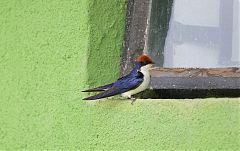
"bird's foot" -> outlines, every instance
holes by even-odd
[[[133,104],[136,100],[136,98],[131,98],[133,97],[129,98],[132,100],[131,105],[133,105]]]

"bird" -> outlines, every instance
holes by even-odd
[[[143,91],[147,89],[150,82],[150,72],[149,72],[154,63],[151,58],[151,57],[145,54],[143,54],[136,58],[134,62],[134,67],[130,73],[118,79],[117,80],[116,82],[105,85],[90,89],[82,91],[83,92],[101,92],[98,94],[85,98],[82,99],[85,100],[95,100],[109,97],[120,94],[125,98],[134,100],[131,102],[133,103],[136,99],[131,96],[133,95]]]

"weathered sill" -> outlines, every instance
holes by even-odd
[[[151,71],[151,77],[152,75],[150,87],[152,89],[191,89],[189,90],[198,89],[204,89],[208,90],[215,89],[238,89],[240,92],[240,68],[232,67],[234,68],[185,68],[187,69],[181,68],[156,68],[152,70]]]
[[[146,98],[159,99],[183,99],[204,98],[208,98],[212,97],[217,98],[222,98],[226,97],[229,98],[233,98],[240,97],[240,68],[210,68],[208,69],[190,68],[185,69],[181,68],[156,68],[151,71],[151,82],[149,90],[137,95],[136,97],[146,99]]]

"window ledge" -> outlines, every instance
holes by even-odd
[[[213,89],[239,89],[240,91],[240,68],[233,67],[231,68],[207,68],[209,69],[203,68],[185,68],[187,69],[181,68],[156,68],[151,71],[151,75],[152,75],[150,88],[155,89],[208,89],[206,90]]]

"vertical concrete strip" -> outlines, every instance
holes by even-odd
[[[121,52],[123,45],[123,39],[125,23],[126,7],[126,0],[119,0],[115,1],[105,0],[100,1],[96,0],[90,0],[89,9],[89,15],[90,39],[88,62],[88,71],[89,77],[88,81],[90,86],[96,86],[104,84],[110,82],[114,81],[115,79],[119,77],[120,69]]]

